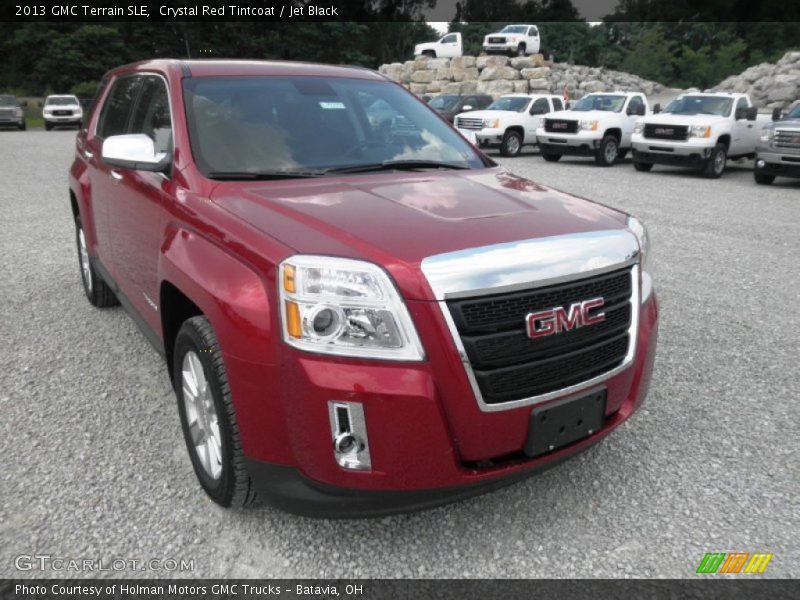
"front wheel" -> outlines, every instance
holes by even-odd
[[[548,162],[557,162],[561,159],[562,155],[557,153],[552,153],[542,152],[541,155],[544,160]]]
[[[520,57],[524,57],[526,54],[526,48],[525,44],[519,44],[516,51],[516,56]]]
[[[725,169],[727,160],[727,147],[723,144],[717,144],[708,160],[707,160],[702,172],[705,177],[710,178],[720,178]]]
[[[653,163],[648,163],[644,162],[634,161],[633,164],[636,171],[643,172],[647,172],[651,171],[653,167]]]
[[[52,124],[46,122],[45,125],[45,130],[48,131],[52,130],[53,126]]]
[[[113,306],[118,304],[118,300],[111,288],[97,272],[91,262],[86,238],[80,217],[77,217],[75,221],[76,231],[76,241],[81,277],[85,294],[90,303],[95,307],[102,308]]]
[[[595,161],[599,166],[608,167],[613,166],[617,160],[619,153],[619,143],[616,137],[608,135],[602,139],[600,146],[595,155]]]
[[[522,147],[522,137],[517,131],[507,131],[505,134],[501,143],[500,150],[501,155],[505,157],[514,157],[520,154]]]
[[[773,175],[762,173],[754,172],[754,179],[757,184],[762,185],[770,185],[775,181],[775,176]]]
[[[203,489],[213,501],[225,507],[239,507],[253,504],[256,499],[245,465],[238,427],[226,372],[216,335],[206,317],[198,316],[185,321],[176,338],[173,357],[173,380],[178,402],[178,410],[186,444],[195,473]]]
[[[422,56],[428,57],[431,58],[436,58],[436,52],[432,50],[425,50],[427,51],[423,51]]]
[[[19,130],[24,131],[27,129],[27,125],[25,121],[24,121],[18,124],[18,126]]]

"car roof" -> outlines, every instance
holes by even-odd
[[[305,62],[285,61],[239,60],[158,59],[124,65],[110,71],[109,75],[118,75],[135,72],[154,71],[185,77],[240,76],[309,76],[336,77],[387,81],[388,78],[370,69],[356,66],[342,66]]]

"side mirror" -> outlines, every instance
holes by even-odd
[[[777,107],[773,109],[772,116],[772,121],[778,121],[780,120],[782,116],[782,112],[781,108]]]
[[[662,109],[660,103],[656,103],[653,108],[653,113],[656,114],[660,113]]]
[[[108,137],[102,145],[102,158],[109,165],[145,171],[151,171],[155,172],[164,170],[169,163],[169,154],[164,152],[156,153],[153,139],[143,134],[127,134]]]
[[[745,112],[745,116],[748,121],[756,121],[758,113],[758,109],[755,107],[749,107]]]
[[[466,112],[468,111],[472,111],[473,109],[474,108],[470,105],[465,105],[462,107],[462,111]]]

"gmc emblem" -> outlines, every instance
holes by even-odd
[[[558,307],[548,310],[530,313],[526,316],[527,336],[534,339],[553,335],[590,325],[596,324],[605,320],[605,312],[600,312],[591,316],[590,311],[604,305],[604,300],[601,296],[586,301],[574,303],[566,310],[562,307]]]
[[[674,135],[674,129],[670,128],[655,128],[654,133],[658,135]]]

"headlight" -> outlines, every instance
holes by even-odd
[[[14,110],[14,114],[16,117],[20,117],[23,116],[23,109],[19,107],[16,107]]]
[[[596,131],[598,127],[598,120],[579,120],[579,126],[581,130],[585,130]]]
[[[387,274],[376,265],[358,260],[320,256],[298,255],[285,260],[279,267],[279,278],[283,339],[290,345],[306,351],[344,356],[397,360],[419,361],[424,359],[424,352],[409,313],[397,290]]]
[[[489,118],[485,119],[484,118],[483,125],[485,128],[498,128],[499,124],[499,120],[498,118],[492,119],[487,119]]]
[[[635,235],[639,243],[640,249],[640,259],[642,286],[642,295],[641,299],[643,303],[651,294],[653,287],[653,278],[654,266],[652,252],[652,247],[646,227],[635,217],[629,216],[627,222],[628,229]]]
[[[765,128],[761,130],[760,141],[765,142],[771,142],[774,138],[774,129],[770,128]]]
[[[690,137],[695,138],[709,138],[711,134],[711,126],[692,126],[690,129]]]
[[[642,121],[637,121],[634,126],[633,133],[639,134],[643,132],[644,126],[644,122]]]

